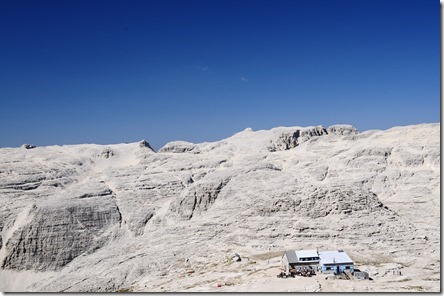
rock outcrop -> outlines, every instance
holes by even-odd
[[[314,137],[320,136],[328,134],[326,129],[322,126],[317,126],[317,127],[297,129],[289,132],[285,132],[279,135],[277,139],[271,140],[269,145],[268,150],[272,152],[277,151],[292,149]]]
[[[197,145],[188,142],[180,141],[174,141],[176,142],[171,142],[166,145],[160,149],[159,150],[158,152],[163,153],[163,152],[174,153],[193,153],[197,154],[201,152],[197,149]]]
[[[327,132],[328,134],[341,135],[353,135],[358,133],[358,130],[354,127],[350,125],[332,125],[327,128]]]

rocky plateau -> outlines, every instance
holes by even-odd
[[[360,132],[351,125],[300,127],[284,127],[255,131],[247,129],[221,141],[196,144],[180,141],[171,142],[155,152],[147,142],[106,145],[93,144],[39,147],[28,144],[18,148],[0,148],[0,290],[5,292],[22,291],[38,292],[183,291],[346,291],[379,292],[440,291],[440,123],[432,123]],[[343,249],[354,259],[357,267],[370,273],[372,281],[331,280],[319,275],[309,279],[278,279],[280,257],[285,249],[316,249],[328,250]],[[242,260],[234,262],[230,259],[236,252]],[[395,277],[394,269],[403,271]]]

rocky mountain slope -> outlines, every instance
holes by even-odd
[[[364,284],[308,282],[297,286],[297,291],[410,291],[440,291],[440,124],[422,124],[414,126],[397,127],[384,131],[373,130],[360,133],[350,125],[337,125],[329,127],[283,127],[258,131],[247,129],[224,140],[210,143],[171,142],[155,153],[147,142],[111,145],[84,145],[8,148],[0,148],[0,287],[2,291],[211,291],[217,283],[225,282],[225,290],[237,291],[262,290],[287,291],[288,281],[275,286],[258,286],[258,282],[276,280],[270,269],[276,268],[281,252],[286,249],[344,249],[365,270],[369,270],[374,281]],[[391,267],[403,268],[405,277],[388,280],[386,276]],[[233,264],[229,259],[235,251],[244,259]]]

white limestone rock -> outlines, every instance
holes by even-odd
[[[439,290],[439,282],[427,280],[439,273],[440,225],[440,124],[423,124],[413,126],[395,127],[386,131],[366,131],[359,133],[352,126],[282,127],[257,131],[247,129],[221,141],[206,143],[171,142],[155,153],[147,142],[110,145],[78,145],[37,147],[33,149],[0,148],[0,288],[4,291],[65,292],[105,292],[129,289],[136,291],[208,291],[208,283],[220,281],[228,271],[237,276],[233,289],[270,279],[258,277],[271,267],[257,258],[254,267],[248,258],[261,254],[297,248],[345,249],[360,262],[375,262],[371,268],[378,268],[387,262],[401,264],[415,277],[415,285],[430,291]],[[412,284],[414,280],[399,283],[383,282],[380,291],[391,291]],[[242,261],[223,265],[234,251],[242,253]],[[188,275],[190,269],[199,270],[199,276]],[[26,281],[17,282],[24,273],[27,277]],[[263,272],[250,273],[260,267]]]

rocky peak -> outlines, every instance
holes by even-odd
[[[143,140],[139,142],[139,147],[143,148],[147,148],[153,151],[154,152],[155,152],[154,150],[146,140]]]

